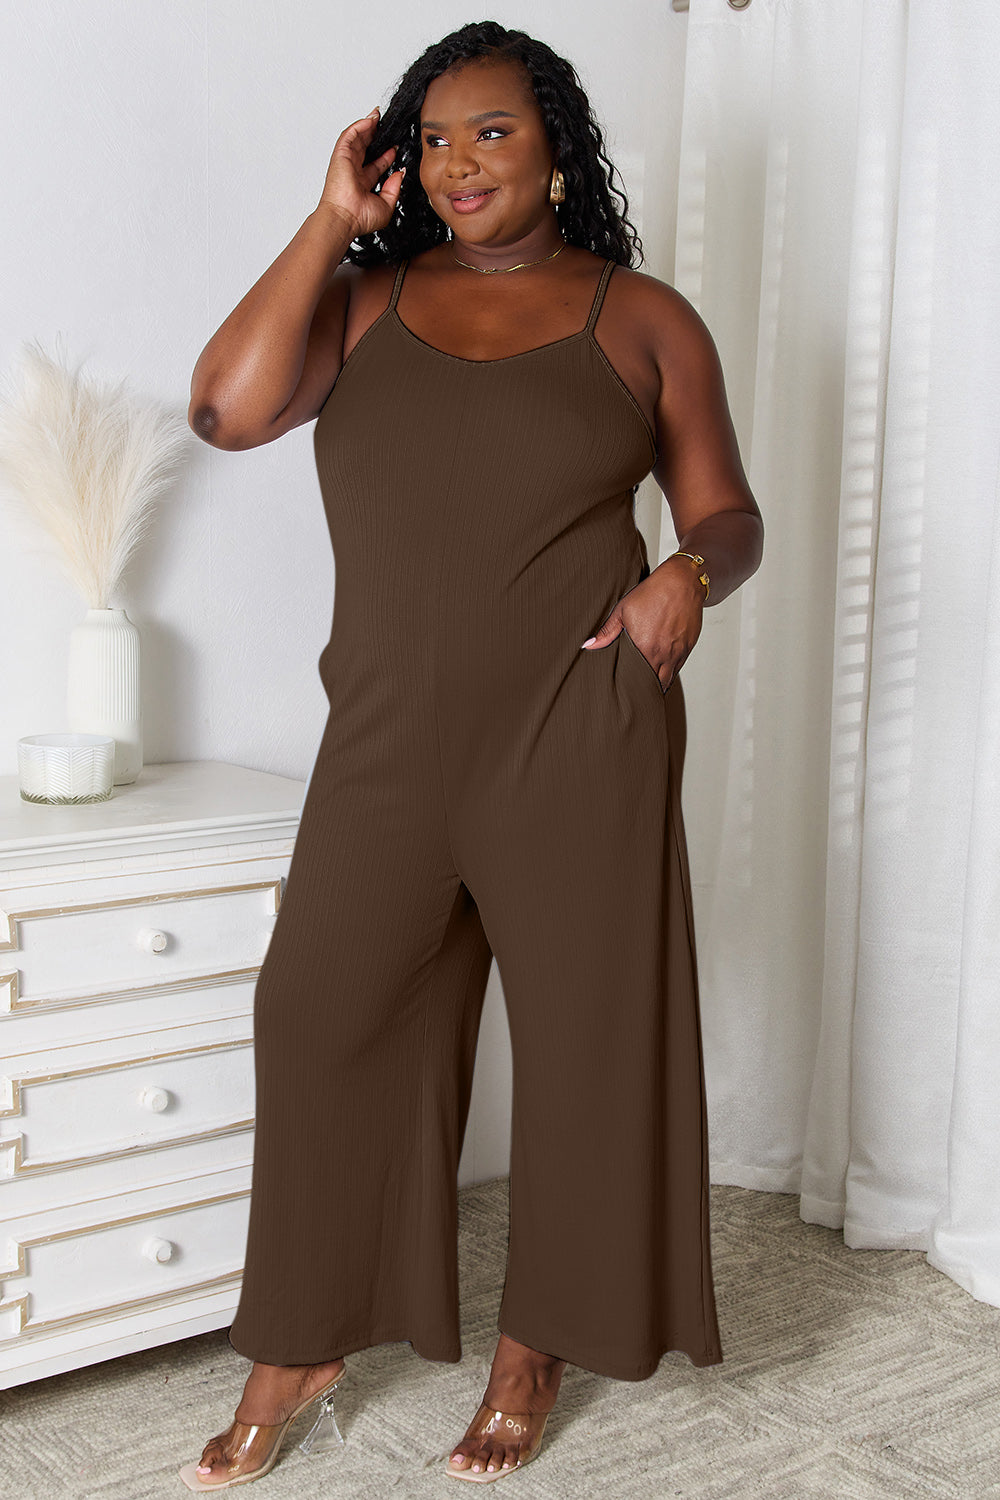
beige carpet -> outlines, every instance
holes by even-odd
[[[712,1188],[713,1255],[724,1364],[698,1370],[680,1353],[669,1353],[646,1382],[618,1382],[569,1365],[537,1459],[484,1493],[541,1500],[579,1497],[705,1500],[900,1497],[1000,1497],[1000,1310],[978,1302],[926,1263],[920,1251],[849,1251],[838,1232],[802,1223],[795,1198],[721,1186]],[[0,1496],[26,1500],[92,1495],[124,1500],[188,1495],[175,1471],[230,1421],[250,1366],[229,1348],[224,1330],[0,1392]],[[336,1404],[346,1446],[306,1457],[292,1443],[309,1430],[311,1411],[297,1421],[271,1474],[236,1492],[308,1500],[314,1497],[460,1497],[474,1492],[445,1474],[443,1454],[459,1439],[479,1403],[493,1353],[507,1234],[507,1179],[503,1178],[461,1192],[463,1359],[458,1366],[425,1362],[406,1344],[385,1345],[352,1355]]]

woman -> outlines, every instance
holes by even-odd
[[[534,1457],[567,1361],[619,1379],[646,1379],[670,1348],[703,1365],[721,1362],[709,1252],[707,1137],[689,880],[679,799],[686,724],[678,672],[698,639],[704,606],[722,601],[759,566],[763,526],[741,464],[714,343],[694,309],[670,286],[630,268],[637,239],[615,204],[602,138],[572,67],[541,43],[490,22],[468,25],[429,49],[404,75],[382,121],[377,108],[338,137],[318,206],[208,344],[194,369],[190,424],[221,449],[252,448],[314,418],[317,466],[337,564],[333,629],[318,666],[331,709],[306,795],[285,895],[255,993],[256,1135],[246,1267],[230,1344],[254,1362],[234,1422],[182,1474],[191,1488],[217,1488],[267,1471],[293,1416],[334,1389],[352,1350],[405,1339],[426,1359],[459,1360],[455,1190],[485,983],[495,953],[510,1024],[514,1069],[509,1253],[493,1370],[479,1410],[444,1466],[455,1477],[490,1482]],[[680,543],[652,572],[633,516],[636,486],[651,471],[665,491]]]

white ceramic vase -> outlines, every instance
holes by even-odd
[[[121,608],[90,608],[84,620],[70,632],[67,695],[68,726],[71,732],[112,735],[116,741],[113,784],[134,783],[143,764],[140,662],[140,633]]]

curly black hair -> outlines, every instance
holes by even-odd
[[[467,24],[427,48],[400,77],[363,160],[367,166],[393,144],[397,147],[394,160],[379,179],[379,186],[396,167],[408,167],[393,217],[384,229],[357,236],[343,258],[359,266],[399,263],[449,238],[447,227],[431,207],[419,179],[421,105],[429,83],[453,65],[480,58],[520,61],[527,73],[566,186],[566,199],[554,206],[563,240],[629,267],[643,258],[640,236],[629,220],[627,194],[613,185],[615,169],[605,153],[603,135],[573,66],[547,45],[518,30],[510,30],[491,20]],[[621,200],[620,212],[613,198]]]

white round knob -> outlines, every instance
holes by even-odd
[[[157,1086],[149,1086],[142,1090],[139,1097],[140,1105],[153,1112],[161,1112],[167,1108],[170,1096],[167,1090]]]
[[[169,1240],[158,1237],[152,1237],[145,1242],[142,1248],[142,1253],[144,1257],[156,1263],[167,1263],[173,1258],[174,1247]]]
[[[142,929],[137,936],[137,944],[143,951],[154,954],[163,952],[167,946],[168,938],[164,932],[153,929]]]

